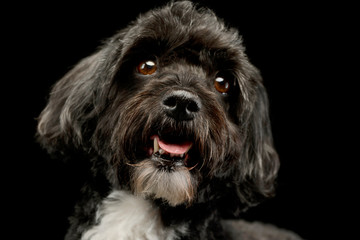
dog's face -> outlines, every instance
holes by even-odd
[[[150,55],[141,55],[133,61],[134,53],[128,56],[134,64],[129,67],[132,71],[128,74],[128,82],[119,88],[131,95],[119,99],[120,118],[115,128],[114,147],[121,146],[118,160],[126,159],[125,163],[130,166],[132,187],[135,193],[165,199],[172,205],[193,201],[199,183],[203,175],[213,174],[224,165],[231,166],[230,162],[239,158],[238,150],[241,143],[240,131],[236,126],[238,122],[235,111],[239,106],[239,84],[230,72],[225,72],[217,68],[216,63],[220,64],[229,53],[221,49],[217,54],[210,49],[202,48],[200,52],[194,50],[194,46],[189,45],[186,38],[168,52],[166,46],[159,46],[164,52],[160,53],[153,48],[154,39],[147,39],[135,45],[136,51],[143,53],[145,49],[154,50]],[[212,61],[202,62],[201,58],[207,60],[210,55]]]
[[[146,14],[110,39],[98,52],[82,61],[55,85],[47,106],[40,116],[38,132],[40,141],[53,153],[61,152],[66,156],[77,150],[87,154],[93,159],[93,172],[105,174],[115,188],[125,188],[142,197],[161,200],[172,206],[184,204],[189,205],[215,196],[244,204],[251,204],[256,197],[271,195],[278,166],[277,154],[273,148],[268,113],[267,97],[257,70],[249,63],[237,31],[227,27],[208,10],[195,8],[190,2],[178,2]]]

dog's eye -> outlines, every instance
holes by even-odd
[[[215,81],[214,82],[215,89],[219,92],[223,94],[227,94],[230,91],[231,85],[229,81],[222,77],[216,77]]]
[[[146,61],[144,61],[139,64],[137,68],[138,72],[144,75],[150,75],[155,73],[157,69],[157,66],[155,62],[150,60]]]

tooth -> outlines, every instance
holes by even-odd
[[[155,136],[154,140],[154,144],[153,142],[154,148],[154,153],[158,152],[159,150],[159,146],[157,138]]]
[[[164,154],[165,151],[164,150],[160,148],[158,151],[159,151],[159,154]]]
[[[182,155],[181,153],[180,158],[184,158],[185,157],[185,153],[183,154]]]
[[[192,147],[193,143],[192,143],[184,154],[187,154]]]

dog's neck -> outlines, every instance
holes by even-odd
[[[81,240],[105,240],[134,239],[168,240],[183,239],[202,239],[210,233],[210,236],[217,235],[215,239],[221,239],[222,228],[219,224],[219,220],[215,210],[209,208],[209,204],[197,204],[192,207],[183,206],[171,207],[160,201],[155,202],[138,197],[127,191],[123,190],[121,191],[117,190],[112,192],[98,204],[95,219],[95,223],[82,234]]]

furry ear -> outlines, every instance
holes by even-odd
[[[53,86],[47,105],[40,115],[38,119],[37,138],[47,150],[51,153],[64,150],[64,146],[68,145],[72,145],[76,147],[82,142],[82,135],[85,119],[90,116],[94,106],[92,106],[95,88],[91,85],[94,85],[96,68],[98,68],[98,53],[84,59],[79,63],[69,72]]]
[[[38,141],[52,154],[56,154],[63,153],[63,151],[81,148],[87,148],[86,144],[92,141],[81,141],[85,138],[90,139],[91,135],[94,130],[94,122],[103,110],[107,100],[111,83],[117,69],[112,66],[117,66],[116,62],[120,59],[118,56],[121,52],[119,46],[115,46],[110,40],[102,49],[90,56],[82,60],[60,80],[53,86],[47,105],[38,118],[37,137]]]
[[[269,116],[269,105],[266,91],[262,83],[262,79],[260,74],[256,68],[252,67],[250,70],[250,81],[254,88],[253,100],[250,100],[251,104],[247,114],[242,114],[242,116],[247,116],[247,119],[243,119],[240,122],[243,128],[244,136],[240,159],[240,168],[243,170],[239,180],[247,186],[240,190],[242,193],[242,199],[245,199],[250,202],[256,202],[264,197],[270,197],[274,195],[275,182],[279,166],[279,161],[277,153],[273,145],[273,141]]]
[[[123,53],[123,40],[129,29],[125,29],[120,31],[114,36],[105,41],[103,46],[96,52],[92,55],[82,60],[60,80],[53,86],[47,105],[38,118],[37,137],[38,141],[51,153],[61,153],[69,149],[88,148],[88,144],[99,116],[107,105],[107,102],[111,96],[116,94],[112,86],[117,71],[121,64]],[[87,137],[87,141],[81,141]]]
[[[239,125],[241,136],[241,143],[239,157],[236,168],[234,167],[232,171],[232,180],[228,182],[224,189],[227,193],[225,198],[220,201],[222,216],[229,217],[237,216],[249,207],[257,204],[264,199],[274,195],[276,178],[279,167],[279,161],[277,153],[273,145],[273,141],[269,116],[269,106],[267,94],[262,82],[261,75],[255,67],[248,65],[247,67],[246,85],[243,89],[249,89],[243,97],[241,107],[238,111]]]

